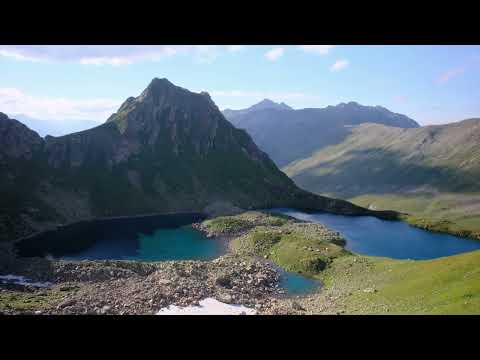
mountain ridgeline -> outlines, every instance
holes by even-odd
[[[277,103],[272,101],[268,99],[265,99],[260,102],[246,109],[238,110],[224,109],[223,113],[225,117],[234,119],[241,115],[257,111],[266,110],[293,110],[291,107],[284,103]]]
[[[369,194],[417,192],[422,191],[469,193],[478,192],[480,185],[480,119],[469,119],[457,123],[427,126],[414,129],[403,129],[374,124],[364,124],[353,129],[351,134],[341,143],[323,149],[304,159],[298,160],[283,169],[300,186],[311,191],[334,194],[335,196],[348,197]]]
[[[394,113],[380,106],[363,106],[355,102],[343,103],[336,106],[330,106],[323,108],[311,108],[295,110],[282,103],[278,104],[268,100],[263,101],[247,109],[235,110],[226,109],[223,113],[228,120],[237,127],[244,129],[250,134],[257,145],[270,156],[277,165],[282,167],[296,160],[305,158],[324,147],[339,143],[345,139],[350,133],[351,127],[368,122],[403,128],[415,128],[420,125],[405,115]]]
[[[0,177],[1,217],[0,222],[2,238],[11,240],[55,224],[95,218],[171,212],[202,212],[213,216],[243,209],[278,207],[287,206],[356,215],[369,214],[390,218],[396,215],[390,212],[373,212],[345,201],[318,196],[299,189],[255,144],[246,131],[236,128],[227,121],[207,93],[194,93],[174,85],[166,79],[154,79],[139,97],[129,97],[105,123],[91,129],[59,137],[42,137],[19,122],[0,113]]]

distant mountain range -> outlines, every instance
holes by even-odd
[[[261,110],[267,110],[265,109],[274,110],[293,110],[291,107],[284,103],[278,103],[271,101],[273,100],[265,99],[260,102],[246,109],[239,110],[235,110],[227,109],[223,110],[223,114],[229,119],[233,119],[237,116]]]
[[[245,131],[236,128],[227,121],[207,93],[194,93],[172,84],[166,79],[154,79],[138,97],[129,97],[105,123],[91,129],[59,137],[42,137],[20,122],[0,113],[0,212],[0,239],[16,237],[39,229],[49,223],[77,221],[97,217],[121,216],[165,212],[202,212],[208,214],[224,214],[236,209],[263,208],[292,206],[348,214],[375,214],[370,211],[347,202],[314,195],[298,188],[255,144]]]
[[[91,120],[63,120],[63,121],[47,119],[37,119],[24,114],[9,114],[11,118],[16,119],[38,133],[40,136],[44,137],[47,135],[56,136],[60,136],[85,130],[99,125],[99,122]]]
[[[247,109],[239,110],[224,110],[223,113],[228,120],[237,127],[244,129],[250,134],[257,145],[263,150],[268,153],[274,162],[280,167],[285,166],[293,161],[305,158],[324,147],[341,142],[350,134],[350,127],[369,122],[404,128],[412,128],[419,127],[419,124],[405,115],[394,113],[380,106],[364,106],[354,102],[342,103],[336,106],[329,106],[325,108],[311,108],[294,110],[284,103],[278,104],[269,100],[265,100]]]

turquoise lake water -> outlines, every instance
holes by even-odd
[[[200,232],[194,229],[191,226],[188,225],[176,228],[170,228],[158,229],[149,234],[137,233],[134,238],[118,238],[106,237],[99,239],[90,247],[73,255],[65,256],[64,259],[81,260],[85,259],[92,260],[109,259],[126,260],[149,261],[186,260],[209,260],[220,256],[220,247],[218,241],[207,238]]]
[[[311,279],[296,273],[290,272],[283,272],[280,283],[281,287],[286,290],[288,295],[305,295],[313,292],[321,286],[321,282],[317,280]]]

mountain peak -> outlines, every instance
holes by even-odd
[[[258,105],[273,105],[278,104],[273,101],[269,99],[266,98],[264,99],[257,104]]]
[[[179,88],[181,87],[177,86],[166,78],[160,78],[154,77],[149,84],[146,89],[152,89],[156,90],[164,88]]]
[[[113,122],[122,123],[121,127],[124,131],[128,124],[133,125],[131,122],[133,118],[139,118],[138,116],[129,116],[140,112],[146,114],[153,114],[148,118],[153,119],[160,112],[165,110],[170,112],[180,108],[184,114],[203,113],[211,111],[212,109],[219,110],[207,92],[196,93],[175,85],[166,78],[154,78],[145,89],[138,97],[131,97],[127,98],[117,111],[108,118],[107,122]],[[142,124],[136,124],[134,127],[140,126]]]
[[[256,104],[252,106],[248,109],[249,111],[260,110],[268,109],[287,110],[292,110],[292,108],[283,102],[281,103],[277,103],[269,99],[265,98],[265,99]]]
[[[351,107],[349,108],[358,107],[362,107],[362,105],[354,101],[351,101],[347,103],[343,102],[339,103],[336,107],[340,108],[345,107]]]
[[[184,92],[188,92],[188,90],[179,87],[170,82],[167,78],[154,78],[145,89],[139,97],[138,100],[142,100],[151,97],[158,97],[176,93],[180,91]]]
[[[148,87],[159,86],[175,86],[174,84],[170,82],[167,78],[160,78],[154,77],[148,86]]]

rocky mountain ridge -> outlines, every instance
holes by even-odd
[[[1,114],[0,121],[0,142],[7,145],[0,149],[0,184],[2,216],[0,220],[3,237],[11,239],[54,224],[97,218],[172,212],[202,212],[212,215],[225,214],[245,209],[296,206],[343,213],[362,214],[370,211],[344,201],[321,197],[301,190],[255,144],[246,132],[231,125],[224,117],[207,93],[194,93],[174,85],[166,79],[154,79],[138,97],[129,97],[111,117],[103,124],[91,129],[59,137],[48,136],[44,139],[19,122]]]

